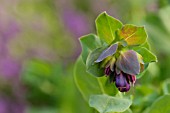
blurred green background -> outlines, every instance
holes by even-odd
[[[148,70],[142,78],[137,80],[137,82],[133,90],[134,99],[131,108],[134,113],[141,113],[147,111],[147,107],[152,105],[153,102],[159,97],[164,94],[169,94],[170,90],[170,11],[170,0],[0,0],[0,113],[93,113],[93,109],[89,107],[87,103],[83,99],[74,82],[73,71],[75,61],[81,52],[81,48],[78,39],[81,36],[90,33],[95,33],[95,19],[101,12],[105,11],[110,15],[118,19],[124,23],[140,25],[145,25],[148,34],[148,38],[151,45],[151,49],[158,57],[158,63],[154,63],[150,65]]]

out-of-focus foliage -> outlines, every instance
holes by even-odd
[[[151,64],[146,72],[131,90],[130,92],[124,95],[133,95],[133,103],[127,113],[143,113],[149,113],[149,111],[154,111],[154,106],[159,105],[160,98],[165,98],[166,102],[170,101],[168,96],[162,96],[170,93],[169,77],[170,69],[170,22],[169,24],[170,16],[170,0],[1,0],[0,5],[0,113],[81,113],[93,113],[94,109],[89,107],[87,102],[84,101],[82,95],[80,94],[75,86],[73,75],[73,67],[75,60],[80,53],[80,45],[77,38],[91,32],[95,33],[94,21],[98,14],[104,11],[120,20],[124,23],[128,23],[140,25],[145,25],[148,36],[148,40],[151,44],[152,51],[157,54],[159,63]],[[93,87],[93,83],[90,83]]]

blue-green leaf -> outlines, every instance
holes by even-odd
[[[86,72],[86,67],[84,63],[83,62],[81,57],[79,57],[75,65],[74,70],[74,76],[75,82],[79,90],[83,96],[86,101],[90,100],[89,99],[90,95],[95,94],[105,94],[112,95],[112,96],[116,94],[118,93],[116,92],[118,92],[116,87],[115,87],[114,83],[110,83],[108,80],[108,78],[104,76],[99,78],[98,76],[98,78],[93,76]]]
[[[143,57],[143,61],[144,63],[157,62],[157,58],[152,52],[147,49],[143,47],[134,47],[136,48],[132,48],[137,52]]]
[[[80,40],[81,48],[82,46],[82,51],[81,55],[84,63],[86,63],[86,60],[89,53],[98,47],[102,46],[101,45],[100,40],[96,35],[92,34],[88,34],[88,35],[83,36],[78,40]]]
[[[115,97],[104,95],[92,95],[90,98],[89,103],[90,107],[93,107],[94,108],[101,113],[117,112],[123,112],[129,108],[132,103],[132,101],[128,99],[118,98],[120,97]]]
[[[75,82],[79,90],[83,96],[86,101],[88,101],[88,100],[90,96],[90,95],[95,94],[102,94],[102,92],[100,88],[100,86],[98,82],[97,78],[94,78],[96,77],[90,75],[90,74],[86,72],[86,67],[84,63],[83,62],[81,57],[79,57],[75,65],[74,70],[74,76]]]
[[[149,111],[148,109],[148,113],[170,113],[170,95],[166,95],[162,96],[155,101],[152,105],[150,109]]]
[[[104,49],[105,48],[98,48],[96,49],[90,53],[86,61],[86,65],[87,69],[86,67],[88,73],[90,73],[92,75],[99,77],[104,75],[104,68],[102,68],[100,67],[100,63],[95,63],[95,62]]]

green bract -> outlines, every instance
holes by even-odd
[[[114,40],[116,39],[115,31],[118,29],[122,28],[123,24],[118,20],[110,16],[106,13],[105,12],[101,14],[97,17],[96,22],[96,24],[97,34],[101,40],[108,44],[109,44]]]
[[[145,31],[144,27],[139,27],[132,25],[125,25],[119,30],[118,31],[118,37],[119,35],[120,39],[124,39],[127,43],[129,46],[137,45],[141,45],[142,44],[146,41],[147,35]]]

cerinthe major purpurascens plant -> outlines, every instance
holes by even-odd
[[[136,80],[141,77],[151,62],[157,62],[157,58],[150,50],[147,38],[147,34],[145,30],[144,26],[137,26],[129,24],[124,25],[118,20],[110,16],[105,12],[104,12],[97,17],[96,22],[97,35],[93,34],[89,34],[81,37],[80,41],[82,48],[82,52],[76,63],[75,68],[74,75],[76,83],[85,100],[89,100],[90,106],[96,108],[99,112],[103,113],[108,112],[122,112],[126,110],[131,105],[131,101],[127,99],[120,99],[115,95],[119,92],[128,92],[131,86],[135,84]],[[107,109],[108,103],[112,103],[113,100],[116,103],[112,107]],[[102,109],[99,102],[103,100],[103,104],[106,103],[107,105]],[[94,95],[95,94],[108,94],[106,95]],[[113,96],[106,96],[111,95]]]

